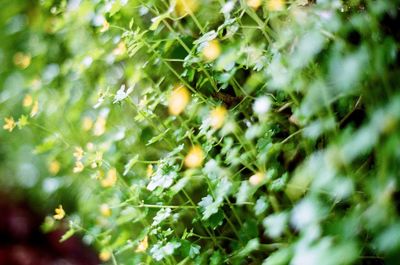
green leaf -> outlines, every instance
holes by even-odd
[[[287,265],[289,262],[292,256],[292,252],[291,249],[287,248],[283,248],[279,250],[270,254],[268,258],[263,261],[262,265]]]
[[[120,1],[121,0],[115,0],[113,3],[113,4],[110,11],[110,17],[111,17],[117,13],[118,12],[119,12],[122,7],[122,5]]]
[[[140,220],[144,217],[146,216],[146,212],[140,211],[136,208],[132,207],[128,207],[121,211],[121,212],[119,216],[115,222],[116,224],[121,225],[130,222],[132,223]]]
[[[169,17],[169,13],[165,13],[165,14],[160,15],[151,19],[152,23],[149,29],[149,30],[153,31],[157,29],[161,21],[164,20],[164,19]]]
[[[259,249],[260,244],[259,239],[260,238],[255,238],[248,241],[245,247],[244,247],[235,255],[233,256],[241,257],[245,257],[249,255],[252,252]]]
[[[165,137],[166,135],[170,130],[170,128],[167,129],[163,132],[156,136],[150,139],[146,145],[148,146],[159,141]]]
[[[63,242],[67,240],[75,234],[76,230],[72,228],[71,228],[61,237],[60,242]]]
[[[216,251],[215,250],[210,258],[210,265],[218,265],[223,264],[223,256],[219,250]]]
[[[47,152],[54,148],[57,142],[57,138],[52,136],[47,138],[41,143],[42,144],[36,146],[33,152],[36,154],[42,154]]]
[[[124,176],[126,176],[129,172],[132,167],[138,162],[139,155],[138,154],[136,155],[128,161],[128,162],[124,167],[123,177]]]
[[[213,228],[211,229],[215,229],[223,224],[224,216],[223,212],[220,209],[218,212],[210,216],[204,223],[204,225]]]

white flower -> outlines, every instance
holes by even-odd
[[[117,92],[114,98],[113,104],[114,104],[123,100],[128,97],[131,92],[133,91],[133,87],[129,87],[125,92],[125,85],[123,84]]]
[[[283,233],[285,229],[287,221],[287,213],[283,212],[280,213],[272,214],[267,217],[263,220],[263,227],[264,225],[266,235],[267,235],[272,238],[276,238],[280,237]]]
[[[230,16],[231,11],[234,9],[235,2],[233,1],[228,1],[228,2],[224,4],[224,5],[221,9],[221,13],[223,13],[225,17],[225,18],[229,18]]]
[[[260,116],[263,116],[270,110],[272,102],[271,101],[270,97],[266,96],[262,96],[258,98],[257,98],[254,103],[253,105],[253,109],[256,114]]]
[[[301,229],[306,227],[310,225],[319,220],[317,211],[318,206],[310,200],[303,200],[295,206],[292,213],[291,220],[292,223],[296,228]]]

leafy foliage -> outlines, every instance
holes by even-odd
[[[399,50],[399,1],[361,1],[205,0],[57,1],[2,1],[0,13],[0,58],[3,63],[0,69],[0,113],[4,120],[0,149],[1,162],[0,183],[6,189],[29,197],[39,205],[43,203],[49,213],[62,204],[70,229],[62,239],[80,232],[86,243],[98,247],[102,261],[117,264],[350,264],[395,263],[400,251],[399,228],[400,135]],[[43,227],[49,230],[60,222],[47,218]]]

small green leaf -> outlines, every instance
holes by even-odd
[[[41,144],[36,146],[33,152],[35,153],[33,154],[42,154],[54,148],[56,144],[56,137],[49,137],[45,139]]]
[[[71,228],[61,237],[60,242],[63,242],[67,240],[75,234],[76,230],[72,228]]]
[[[123,176],[126,176],[132,167],[137,163],[139,156],[140,155],[136,155],[132,158],[131,158],[125,166],[124,169]]]
[[[156,136],[149,140],[149,141],[146,145],[148,146],[156,142],[157,142],[165,137],[165,136],[170,130],[169,128],[162,133]]]
[[[262,265],[284,265],[288,264],[289,260],[291,259],[292,253],[291,249],[285,248],[284,248],[272,253],[267,259],[265,259]]]
[[[161,21],[166,18],[169,17],[169,13],[165,13],[151,19],[152,23],[149,29],[152,31],[156,30],[158,27]]]
[[[260,243],[258,238],[254,238],[254,239],[249,240],[245,247],[240,250],[235,256],[241,257],[245,257],[249,255],[252,252],[256,250],[258,250]]]

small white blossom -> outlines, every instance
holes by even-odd
[[[257,98],[254,103],[253,105],[253,109],[256,114],[260,116],[264,116],[270,110],[272,102],[271,101],[270,97],[266,96],[262,96],[258,98]]]
[[[125,85],[123,84],[117,92],[114,98],[113,104],[117,103],[123,100],[128,97],[131,92],[133,91],[133,87],[129,87],[125,92]]]
[[[291,221],[294,226],[299,229],[305,228],[314,222],[318,220],[319,220],[318,215],[317,208],[318,206],[310,200],[303,200],[298,204],[294,207],[293,212],[291,217]]]

